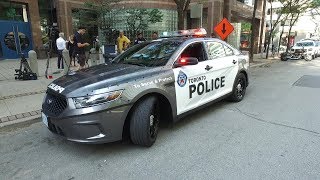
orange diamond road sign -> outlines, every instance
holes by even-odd
[[[214,28],[214,31],[219,35],[222,40],[226,39],[230,33],[232,33],[234,29],[233,25],[225,18]]]

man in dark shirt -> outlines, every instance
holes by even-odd
[[[158,33],[157,32],[153,32],[152,37],[151,36],[152,40],[154,40],[158,39]]]
[[[144,39],[141,32],[140,31],[137,35],[137,39],[134,41],[134,45],[139,44],[146,41],[145,37]]]
[[[83,69],[85,65],[86,56],[85,55],[85,47],[90,45],[89,43],[85,43],[82,36],[85,34],[86,30],[85,28],[80,26],[75,34],[74,42],[75,46],[75,53],[78,58],[80,66],[79,70],[80,69]]]

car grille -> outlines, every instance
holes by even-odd
[[[67,100],[64,98],[55,94],[50,94],[52,93],[48,92],[47,93],[45,100],[43,104],[43,110],[48,114],[46,115],[53,116],[57,116],[61,114],[65,109],[67,106]]]
[[[306,51],[302,49],[295,49],[295,53],[302,53]]]

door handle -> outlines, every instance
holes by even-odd
[[[233,60],[233,64],[236,64],[238,62],[235,60]]]
[[[205,69],[206,70],[208,71],[212,69],[214,67],[207,65]]]

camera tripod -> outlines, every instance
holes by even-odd
[[[20,67],[19,69],[15,69],[16,74],[15,75],[15,79],[18,80],[37,80],[37,74],[32,72],[31,68],[30,67],[28,62],[23,53],[21,54]]]

